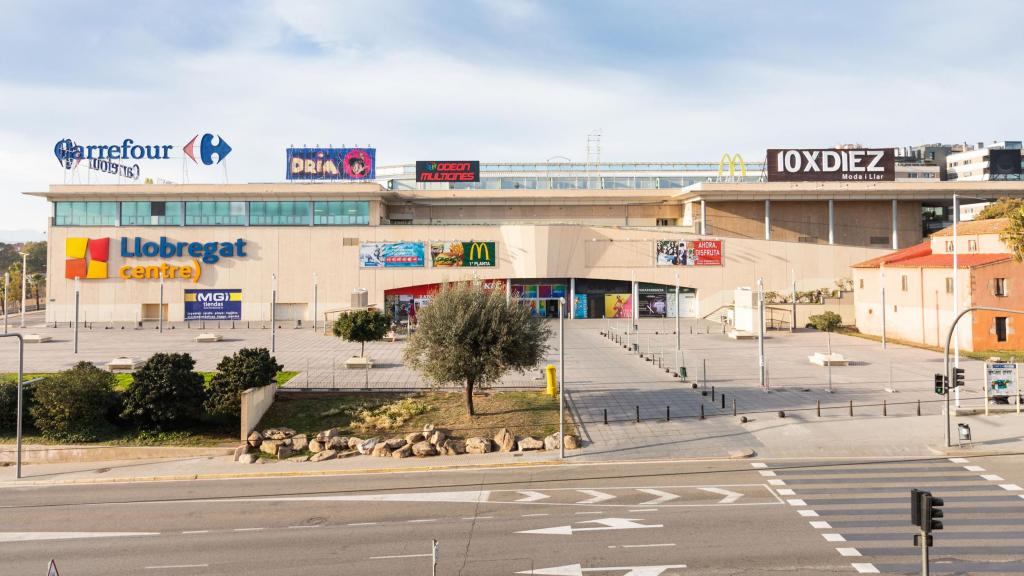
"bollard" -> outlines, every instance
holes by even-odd
[[[636,423],[640,423],[640,415],[639,406],[636,406]]]
[[[670,406],[666,406],[666,422],[670,421]]]
[[[716,387],[712,386],[711,391],[711,398],[713,402],[715,399],[715,388]]]
[[[851,399],[849,402],[849,416],[853,417],[853,402]]]
[[[720,407],[723,411],[725,409],[726,401],[724,393],[720,396],[720,399],[721,403]]]
[[[605,425],[609,424],[608,423],[607,409],[604,409],[603,414],[603,420]]]
[[[887,416],[887,407],[886,400],[883,399],[883,409],[882,414],[883,416]]]
[[[737,415],[737,403],[735,397],[732,402],[733,413],[733,417]]]
[[[921,404],[919,399],[917,402],[917,410],[916,415],[919,416],[921,415]]]
[[[820,400],[816,400],[816,405],[817,417],[821,418],[821,413]]]
[[[704,410],[704,406],[702,403],[700,406],[700,415],[699,419],[702,420],[706,419],[705,418]]]

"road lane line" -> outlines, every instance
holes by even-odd
[[[861,556],[860,552],[855,548],[836,548],[837,552],[839,552],[842,556],[847,557],[854,557]]]
[[[542,517],[549,516],[549,514],[545,513],[538,513],[534,514],[525,514],[521,516],[523,517]]]
[[[785,486],[786,484],[784,480],[780,479],[768,479],[767,481],[769,485],[776,486]]]
[[[233,529],[233,531],[238,532],[260,531],[264,530],[266,528],[258,527],[256,528],[239,528]]]
[[[800,510],[797,512],[801,515],[799,516],[808,517],[818,517],[819,515],[816,511],[812,510]]]
[[[350,523],[346,525],[348,526],[366,526],[379,524],[376,522],[362,522],[360,523]]]
[[[975,465],[965,465],[964,469],[971,472],[982,472],[986,471],[984,467]]]
[[[656,508],[643,508],[641,509],[633,509],[627,510],[630,512],[655,512],[659,510]]]
[[[778,475],[775,471],[767,470],[760,470],[759,473],[762,477],[774,477]]]
[[[846,540],[841,534],[835,533],[824,533],[822,535],[826,541],[831,542],[845,542]]]
[[[768,468],[767,464],[760,462],[754,462],[750,465],[754,468]]]
[[[116,538],[140,536],[156,536],[161,534],[157,532],[0,532],[0,543],[48,540],[62,540],[96,538]]]
[[[194,530],[192,531],[182,531],[181,534],[203,534],[208,533],[211,531],[209,530]]]
[[[414,519],[416,520],[411,520],[405,521],[408,523],[426,523],[435,522],[438,520],[434,519]]]
[[[813,527],[817,529],[832,529],[831,525],[826,521],[811,521],[810,524]]]
[[[147,566],[143,569],[174,569],[197,568],[208,567],[210,564],[190,564],[188,565],[167,565]]]
[[[579,515],[599,515],[604,514],[604,512],[596,511],[589,511],[585,512],[577,512],[574,514]]]
[[[430,557],[433,555],[429,553],[422,554],[398,555],[368,557],[375,560],[382,559],[396,559],[405,558],[426,557]]]
[[[795,494],[794,490],[786,488],[782,488],[784,489],[777,489],[776,492],[781,496],[794,496]]]
[[[293,526],[288,526],[289,529],[295,529],[314,528],[319,528],[322,526],[314,525],[291,525]]]
[[[869,563],[851,563],[852,567],[857,570],[858,573],[881,573],[873,564]]]

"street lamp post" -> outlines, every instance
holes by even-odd
[[[159,295],[159,302],[158,325],[159,333],[163,334],[164,314],[163,310],[164,302],[164,280],[163,275],[160,276]]]
[[[565,372],[565,355],[564,322],[564,315],[565,297],[559,297],[559,304],[559,390],[559,447],[561,460],[565,458],[564,439],[564,418]]]
[[[313,331],[315,334],[317,327],[317,316],[318,294],[318,278],[316,273],[314,271],[313,276]]]
[[[679,272],[675,272],[675,294],[676,316],[676,325],[675,329],[676,335],[676,341],[675,368],[681,379],[683,376],[682,366],[680,362],[681,354],[681,319],[680,296],[680,277]]]
[[[275,352],[276,348],[276,309],[277,287],[277,281],[276,274],[272,274],[272,295],[271,310],[272,332],[271,352]]]
[[[23,260],[21,273],[22,275],[22,285],[21,289],[22,293],[22,298],[20,316],[20,328],[25,328],[25,312],[26,300],[27,278],[27,262],[28,252],[21,252],[20,254]]]
[[[23,401],[24,358],[24,343],[23,336],[18,333],[0,335],[0,337],[14,337],[18,339],[19,343],[19,356],[17,388],[16,441],[16,478],[21,479],[22,460],[21,458],[22,448],[22,423]]]
[[[8,327],[9,307],[8,303],[9,299],[9,294],[10,276],[9,272],[5,272],[4,277],[4,300],[3,304],[4,318],[4,334],[8,333]]]
[[[953,314],[955,318],[958,315],[960,306],[958,280],[958,224],[959,218],[958,199],[958,195],[954,193],[953,196],[953,297]],[[957,326],[955,330],[954,347],[954,367],[959,367],[959,330]],[[954,391],[956,407],[960,408],[960,399],[959,386]]]
[[[79,347],[79,321],[80,299],[80,283],[79,278],[77,275],[74,279],[75,303],[74,341],[74,353],[77,354]]]
[[[760,384],[763,390],[767,390],[766,383],[764,341],[765,334],[764,333],[765,326],[764,317],[765,312],[764,291],[763,279],[759,278],[757,283],[758,289],[758,305],[759,311],[758,320],[759,324],[758,329],[758,344],[759,366],[759,376]]]

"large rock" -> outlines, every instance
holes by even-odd
[[[320,441],[321,443],[325,443],[332,438],[338,437],[340,436],[340,432],[338,428],[332,428],[327,430],[319,432],[316,436],[316,440]]]
[[[426,440],[422,433],[416,432],[405,435],[405,439],[408,444],[413,444]]]
[[[339,454],[336,450],[326,449],[313,454],[309,460],[311,462],[316,462],[333,459]]]
[[[254,453],[247,453],[241,455],[238,460],[239,463],[246,464],[252,464],[256,462],[258,458],[258,455]]]
[[[431,423],[424,425],[422,432],[424,439],[429,438],[430,434],[436,429],[436,425]]]
[[[292,448],[288,445],[283,444],[278,446],[277,455],[277,459],[282,460],[291,457],[292,453]]]
[[[372,456],[381,457],[387,457],[391,455],[392,450],[388,446],[386,442],[379,442],[375,444],[370,453]]]
[[[438,452],[443,455],[457,455],[466,453],[466,441],[453,438],[447,438],[438,448]]]
[[[560,446],[559,437],[557,433],[546,436],[543,441],[545,451],[546,450],[557,450]]]
[[[378,438],[370,438],[359,443],[356,449],[358,450],[360,454],[370,454],[375,446],[378,444],[379,440]]]
[[[294,456],[290,456],[287,460],[293,462],[305,462],[310,460],[311,456],[309,455],[298,455]]]
[[[350,449],[351,450],[346,450],[338,452],[337,458],[341,459],[359,455],[358,450]]]
[[[436,429],[427,437],[427,441],[436,446],[440,446],[446,439],[447,435],[445,431],[440,429]]]
[[[347,440],[347,447],[350,449],[357,449],[359,445],[363,442],[363,439],[356,437],[349,437]]]
[[[565,448],[569,450],[577,450],[580,446],[580,442],[578,437],[573,435],[566,435],[564,439],[565,439]]]
[[[262,441],[260,446],[260,450],[268,455],[277,456],[279,448],[285,445],[286,440],[272,440],[266,439]]]
[[[510,452],[515,450],[516,444],[515,436],[506,428],[501,428],[496,434],[493,439],[498,451],[505,452]]]
[[[437,451],[434,445],[425,441],[423,441],[412,445],[412,451],[415,456],[421,457],[436,456]]]
[[[340,450],[347,450],[351,448],[350,443],[350,439],[346,437],[341,436],[339,437],[334,437],[328,438],[324,446],[329,449]]]
[[[517,441],[519,451],[525,451],[540,450],[544,448],[544,442],[532,437],[528,436]]]
[[[263,431],[263,436],[265,439],[278,440],[282,440],[294,436],[296,432],[292,429],[283,427],[281,428],[274,428]]]
[[[306,449],[308,445],[308,437],[304,434],[298,434],[290,438],[291,442],[292,442],[291,446],[294,451],[300,451]]]
[[[393,438],[384,442],[390,450],[395,450],[400,448],[408,444],[406,440],[402,438]]]
[[[263,435],[259,432],[254,430],[249,434],[247,438],[247,443],[252,447],[258,449],[263,440]]]
[[[465,451],[469,454],[482,454],[491,452],[491,440],[483,437],[470,437],[465,442]]]
[[[406,458],[412,456],[412,445],[407,444],[391,452],[391,456],[395,458]]]
[[[324,443],[316,439],[309,441],[308,448],[310,452],[317,453],[323,451],[325,447]]]

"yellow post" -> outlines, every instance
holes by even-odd
[[[548,364],[545,369],[547,386],[546,393],[554,398],[558,392],[557,388],[556,367],[552,364]]]

